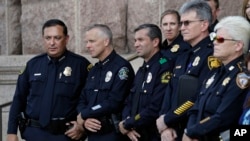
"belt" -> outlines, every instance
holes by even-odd
[[[40,128],[53,134],[64,134],[64,132],[66,132],[71,126],[72,125],[67,126],[66,124],[66,120],[51,120],[50,124],[46,127],[45,128],[41,126],[38,120],[30,119],[29,120],[28,118],[27,123],[26,125],[31,127]]]
[[[32,127],[41,128],[41,126],[39,122],[39,121],[31,119],[30,119],[27,121],[27,125]]]

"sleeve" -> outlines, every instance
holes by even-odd
[[[10,134],[17,134],[18,122],[18,116],[21,112],[25,111],[26,104],[27,98],[27,96],[29,92],[29,82],[28,77],[29,75],[28,68],[27,66],[23,73],[18,76],[16,88],[14,95],[12,104],[10,110],[9,114],[8,127],[7,133]]]

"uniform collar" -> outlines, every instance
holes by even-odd
[[[145,62],[144,60],[143,67],[144,65],[147,69],[148,68],[155,63],[158,62],[160,57],[161,57],[161,53],[159,51],[153,55],[148,62]]]
[[[57,58],[53,58],[48,55],[47,54],[48,64],[51,63],[59,63],[63,61],[66,57],[68,53],[68,51],[66,50],[61,57]]]
[[[234,70],[236,67],[240,67],[240,68],[243,66],[237,66],[239,62],[243,62],[244,60],[243,54],[242,56],[240,56],[237,58],[231,61],[231,62],[224,66],[223,64],[221,67],[221,69],[227,70],[225,71],[227,72]]]
[[[212,41],[210,39],[208,35],[207,37],[202,40],[197,44],[193,47],[191,48],[191,52],[195,54],[197,52],[202,48],[211,47],[213,47]],[[207,46],[204,46],[205,45]]]
[[[111,61],[109,60],[114,60],[112,59],[116,56],[116,52],[114,50],[102,61],[97,62],[103,66],[106,65]]]

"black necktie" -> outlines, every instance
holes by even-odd
[[[53,98],[54,92],[55,81],[57,76],[56,73],[57,72],[56,63],[49,63],[47,73],[48,73],[47,78],[47,83],[42,100],[41,104],[41,108],[40,112],[39,121],[42,127],[46,127],[49,123],[51,119],[52,105]]]
[[[131,115],[134,116],[137,114],[138,110],[140,95],[140,91],[142,90],[143,82],[144,84],[144,79],[146,72],[146,68],[145,64],[141,67],[140,71],[141,69],[141,73],[138,75],[141,75],[137,78],[140,79],[136,82],[138,82],[137,84],[135,93],[133,97]]]

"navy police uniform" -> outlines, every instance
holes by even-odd
[[[212,74],[207,77],[202,86],[197,100],[192,108],[188,112],[190,116],[187,127],[185,131],[188,136],[192,138],[197,138],[202,141],[211,140],[215,141],[219,141],[219,133],[223,131],[228,129],[237,123],[242,110],[242,106],[246,95],[248,91],[247,86],[248,88],[249,83],[248,77],[242,72],[246,68],[243,63],[243,56],[241,56],[232,61],[228,64],[224,66],[224,65],[216,69],[212,70]]]
[[[10,111],[8,126],[8,134],[16,134],[18,126],[21,127],[26,126],[25,130],[22,131],[22,137],[27,140],[35,141],[53,141],[57,140],[64,141],[70,141],[70,139],[63,134],[67,129],[65,123],[76,119],[77,114],[77,110],[76,110],[79,97],[82,89],[85,83],[88,73],[88,66],[91,65],[89,61],[83,57],[66,50],[64,54],[59,58],[55,60],[51,58],[46,54],[39,55],[33,58],[27,62],[25,70],[20,74],[17,81],[17,85]],[[46,107],[45,111],[47,111],[49,123],[41,127],[40,121],[44,119],[39,119],[41,111],[45,109]],[[24,124],[20,125],[18,118],[22,111],[23,115],[22,119],[25,119]],[[52,98],[44,97],[47,90],[51,90]],[[52,76],[47,75],[51,72],[56,73]],[[48,85],[52,80],[55,84]],[[48,102],[51,101],[51,104]]]
[[[173,71],[173,75],[167,88],[165,92],[164,100],[162,106],[160,113],[160,115],[161,115],[165,114],[164,121],[167,126],[171,128],[173,128],[177,131],[178,139],[176,140],[181,140],[182,138],[183,131],[186,126],[187,120],[187,111],[193,104],[195,100],[196,96],[187,98],[183,103],[178,103],[180,97],[183,97],[177,94],[178,90],[177,86],[178,86],[180,76],[185,75],[193,76],[198,79],[198,87],[199,89],[201,85],[206,76],[209,71],[209,69],[207,63],[207,57],[212,54],[213,50],[212,47],[213,45],[209,37],[206,37],[193,47],[187,52],[183,53],[176,61],[174,70]],[[191,83],[189,82],[184,82],[187,83]],[[196,93],[195,91],[192,93]]]
[[[124,128],[127,130],[135,129],[141,136],[139,139],[141,141],[147,141],[160,140],[160,137],[158,136],[155,121],[158,116],[158,113],[161,107],[163,97],[166,86],[167,85],[172,74],[173,65],[171,61],[167,60],[160,52],[157,52],[148,62],[144,62],[143,66],[138,69],[133,85],[130,91],[130,94],[125,104],[126,104],[123,112]],[[132,101],[136,98],[136,95],[140,97],[135,101]],[[135,109],[134,104],[139,104]],[[133,110],[137,110],[134,113]]]
[[[175,40],[170,44],[169,45],[166,39],[163,43],[163,47],[161,51],[164,56],[172,60],[173,60],[174,63],[179,55],[180,57],[182,53],[188,51],[191,47],[188,43],[184,41],[182,36],[180,33]]]
[[[101,141],[99,140],[115,141],[122,140],[125,136],[118,133],[118,123],[121,118],[119,120],[119,113],[121,116],[121,109],[122,111],[124,101],[128,94],[135,74],[133,69],[130,63],[126,60],[120,56],[114,51],[112,51],[111,54],[102,61],[95,64],[91,70],[90,70],[86,85],[82,92],[80,101],[78,107],[78,112],[81,113],[81,116],[84,120],[88,118],[94,118],[101,121],[101,129],[96,132],[87,131],[88,137],[88,141]]]

